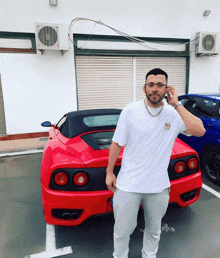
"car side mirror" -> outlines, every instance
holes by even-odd
[[[46,127],[52,127],[52,125],[50,121],[46,121],[42,123],[41,122],[41,126]]]

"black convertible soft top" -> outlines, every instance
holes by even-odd
[[[96,130],[111,129],[115,129],[116,127],[119,116],[122,110],[120,109],[93,109],[89,110],[85,110],[77,111],[70,112],[65,115],[66,119],[64,123],[60,126],[60,130],[61,134],[68,138],[72,138],[82,133]]]

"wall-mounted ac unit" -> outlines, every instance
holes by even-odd
[[[63,52],[69,50],[68,29],[68,25],[50,24],[35,23],[35,29],[36,47],[42,53],[46,50],[54,50]]]
[[[197,34],[196,32],[195,48],[195,52],[198,56],[201,55],[215,55],[219,54],[219,48],[217,44],[219,39],[218,36],[219,33],[202,32],[198,32]]]

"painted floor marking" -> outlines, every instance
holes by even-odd
[[[40,150],[35,150],[21,151],[17,152],[5,153],[0,154],[0,158],[2,157],[15,156],[29,154],[41,153],[45,150],[42,149]]]
[[[203,183],[202,185],[202,189],[203,188],[217,197],[220,198],[220,193],[219,193],[208,186]]]
[[[46,251],[39,253],[26,256],[24,257],[27,258],[49,258],[56,257],[68,254],[73,253],[71,245],[67,247],[56,249],[56,244],[55,231],[55,227],[54,225],[46,224]]]

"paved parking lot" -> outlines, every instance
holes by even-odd
[[[0,258],[22,258],[26,257],[35,258],[43,258],[59,257],[68,258],[72,257],[77,258],[95,258],[112,257],[113,247],[113,242],[112,237],[114,221],[112,214],[100,217],[92,218],[81,225],[76,227],[64,227],[47,225],[44,220],[41,202],[40,183],[40,178],[39,176],[42,153],[37,154],[0,158],[0,235]],[[158,254],[158,258],[215,258],[219,257],[220,239],[220,187],[214,185],[205,178],[203,183],[215,191],[212,193],[203,188],[200,198],[197,202],[192,205],[185,208],[179,208],[170,206],[163,220],[161,240]],[[138,219],[138,225],[134,233],[131,238],[129,258],[140,258],[144,225],[143,214],[141,210]]]

